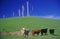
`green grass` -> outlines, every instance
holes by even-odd
[[[49,29],[54,28],[55,30],[55,34],[59,36],[53,36],[49,35],[49,31],[47,36],[41,36],[43,37],[39,36],[35,37],[32,36],[27,39],[59,39],[60,37],[60,20],[48,19],[43,18],[31,17],[17,17],[15,18],[2,18],[4,19],[0,18],[0,32],[8,32],[12,31],[10,32],[17,31],[21,31],[19,30],[23,27],[30,29],[30,31],[34,29],[38,29],[47,28]],[[1,37],[3,38],[1,39],[25,39],[25,38],[18,36],[12,36],[8,35],[6,36],[0,36]]]
[[[0,39],[59,39],[59,37],[57,36],[53,36],[49,35],[45,36],[33,36],[26,38],[19,36],[14,36],[6,35],[8,36],[4,36]]]

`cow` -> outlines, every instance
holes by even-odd
[[[28,37],[30,30],[26,28],[22,28],[21,33],[22,36],[27,37]]]
[[[32,30],[32,33],[33,37],[36,33],[38,36],[41,31],[42,30]]]
[[[47,29],[49,28],[44,28],[46,29],[41,29],[41,35],[43,35],[43,34],[47,35]]]
[[[25,29],[24,32],[24,37],[28,37],[30,30],[29,29]]]
[[[51,35],[54,35],[54,31],[56,31],[54,29],[50,29],[49,31]]]

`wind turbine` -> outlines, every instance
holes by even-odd
[[[22,4],[22,17],[24,17],[24,6]]]
[[[29,11],[29,4],[27,0],[27,16],[30,16]]]
[[[20,8],[18,11],[18,15],[20,16]]]
[[[14,17],[14,13],[13,11],[13,15]]]

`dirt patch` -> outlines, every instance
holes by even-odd
[[[21,32],[9,32],[10,35],[21,35]]]
[[[19,32],[0,32],[0,35],[20,35],[22,33],[18,31]]]

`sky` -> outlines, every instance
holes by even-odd
[[[60,0],[0,0],[0,18],[6,17],[5,18],[13,17],[13,11],[14,13],[14,17],[17,17],[18,15],[18,11],[20,8],[21,17],[22,15],[22,4],[24,7],[24,16],[28,15],[27,14],[27,8],[26,10],[27,6],[26,2],[28,1],[29,3],[29,10],[30,16],[35,16],[47,18],[55,18],[60,19]]]

